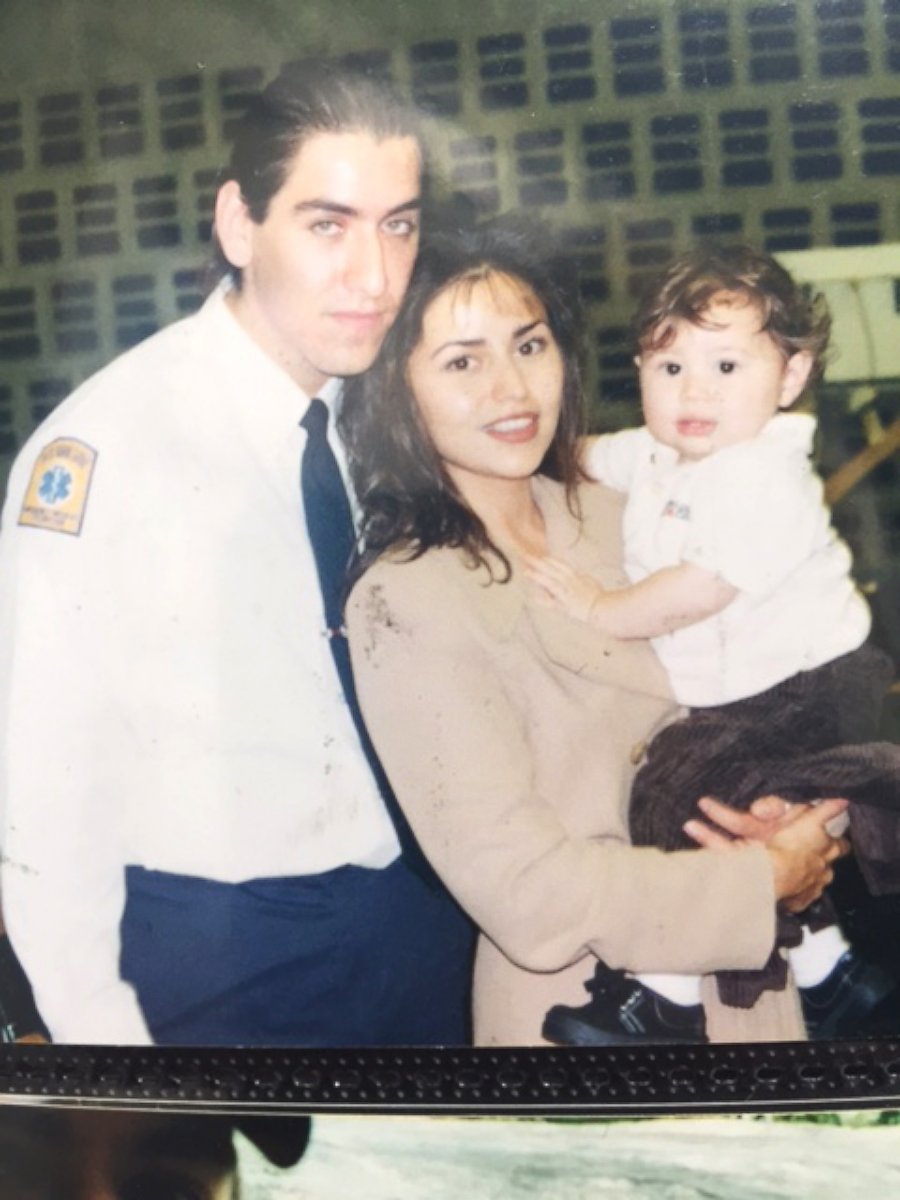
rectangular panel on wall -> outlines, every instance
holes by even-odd
[[[265,85],[265,74],[260,67],[255,66],[223,71],[218,76],[218,98],[221,120],[221,138],[227,142],[233,135],[237,124],[253,97]]]
[[[178,179],[173,175],[136,178],[132,186],[137,244],[141,250],[153,250],[176,247],[181,244],[182,237],[181,226],[179,219],[177,189]]]
[[[477,213],[486,216],[496,213],[500,206],[500,191],[498,186],[497,139],[493,136],[475,136],[452,139],[449,146],[450,159],[449,180],[456,198],[472,206]]]
[[[673,255],[676,231],[674,223],[670,218],[661,217],[642,220],[625,222],[623,231],[626,243],[626,259],[628,270],[626,283],[628,294],[633,298],[639,297],[651,277],[659,273]]]
[[[69,166],[81,162],[85,156],[85,147],[83,127],[83,103],[81,93],[70,91],[40,96],[37,105],[39,120],[39,160],[41,165],[47,167]]]
[[[861,164],[863,173],[868,176],[900,174],[900,97],[863,99],[859,104],[860,128],[859,132],[862,144]]]
[[[151,274],[117,276],[112,282],[112,291],[115,325],[115,341],[119,350],[127,349],[155,333],[160,328],[156,296],[156,277]]]
[[[161,79],[156,84],[160,144],[165,151],[179,151],[203,146],[206,140],[201,77],[197,74],[188,74]]]
[[[836,246],[856,246],[876,244],[882,240],[880,234],[880,204],[873,202],[855,202],[851,203],[833,204],[830,209],[832,244]]]
[[[19,264],[24,267],[54,261],[60,258],[62,253],[62,243],[60,235],[57,192],[51,189],[40,189],[33,191],[20,193],[15,196],[14,203],[16,218],[17,254]]]
[[[79,256],[87,257],[118,254],[122,249],[122,241],[119,229],[118,208],[118,189],[115,183],[98,183],[74,188],[73,198],[76,232],[76,251]]]
[[[882,0],[881,6],[883,13],[883,60],[886,70],[894,72],[900,72],[900,0]]]
[[[691,230],[694,236],[702,240],[721,242],[731,242],[741,240],[744,232],[744,220],[742,214],[735,212],[702,212],[694,215],[691,221]]]
[[[843,160],[840,151],[839,123],[840,119],[840,109],[838,104],[832,101],[814,103],[802,102],[791,104],[788,110],[788,116],[791,129],[791,169],[794,180],[800,183],[838,179],[843,175]]]
[[[95,97],[97,108],[96,116],[99,135],[99,150],[102,158],[109,159],[142,154],[145,148],[145,135],[143,125],[143,111],[140,89],[136,83],[129,86],[105,87],[98,90]]]
[[[14,454],[18,448],[18,440],[14,429],[15,419],[15,400],[12,386],[0,384],[0,455],[7,456]]]
[[[52,284],[50,291],[52,320],[54,332],[54,346],[58,355],[70,355],[96,352],[100,347],[97,306],[97,285],[95,280],[88,278],[60,280]]]
[[[518,31],[481,37],[477,41],[480,83],[479,94],[481,107],[486,112],[522,107],[529,103],[529,89],[527,78],[525,55],[526,44],[524,35]]]
[[[18,100],[2,100],[0,104],[0,175],[7,174],[21,170],[25,165],[25,155],[22,119],[22,103]]]
[[[546,93],[547,101],[552,104],[592,100],[597,92],[591,39],[592,31],[588,24],[576,24],[548,28],[544,30],[543,39],[547,77]]]
[[[459,43],[456,39],[443,39],[416,43],[409,48],[412,94],[415,102],[422,110],[435,116],[446,117],[455,117],[462,111],[462,100],[460,84]]]
[[[568,198],[569,190],[565,168],[564,145],[564,131],[558,128],[530,130],[517,134],[514,140],[518,181],[518,202],[525,207],[564,204]]]
[[[814,9],[817,26],[818,58],[820,74],[824,77],[843,77],[865,75],[870,71],[870,57],[866,43],[865,16],[866,0],[816,0]]]
[[[194,186],[194,231],[197,241],[203,244],[211,242],[214,210],[217,188],[219,181],[219,169],[202,169],[194,172],[192,179]]]
[[[638,387],[636,371],[633,360],[636,349],[630,327],[624,323],[599,327],[594,336],[598,382],[596,417],[598,427],[604,430],[612,431],[635,423],[637,417]]]
[[[32,286],[0,289],[0,363],[37,359],[43,350],[38,331],[36,292]]]
[[[666,88],[666,76],[662,60],[662,32],[661,21],[658,16],[618,17],[610,19],[609,27],[615,92],[620,98],[662,93]]]
[[[763,245],[765,250],[770,253],[807,249],[812,245],[812,211],[805,206],[765,209],[762,214],[762,224],[764,236]]]
[[[652,117],[650,124],[651,151],[653,160],[653,172],[652,181],[654,192],[661,194],[702,190],[704,183],[700,136],[702,129],[701,116],[695,112]]]
[[[746,13],[747,31],[750,52],[746,70],[751,83],[764,85],[798,80],[802,75],[802,68],[796,24],[798,19],[794,2],[753,5]]]
[[[721,112],[719,116],[721,167],[721,183],[727,187],[758,187],[771,184],[774,177],[769,129],[769,111],[761,108],[746,109],[731,109]]]
[[[636,190],[636,183],[631,145],[631,122],[622,120],[586,123],[581,129],[582,154],[585,176],[585,199],[589,201],[603,201],[623,199],[633,196]]]
[[[578,275],[580,297],[585,304],[600,304],[608,299],[611,291],[605,247],[607,236],[606,228],[598,225],[568,227],[561,232],[561,242],[573,259]]]
[[[705,9],[693,9],[680,13],[678,18],[679,48],[681,59],[681,74],[683,87],[689,90],[728,87],[734,82],[734,54],[729,25],[730,12],[726,5]]]

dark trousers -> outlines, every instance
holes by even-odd
[[[900,746],[877,740],[883,696],[894,674],[888,656],[868,645],[858,650],[786,680],[763,693],[727,705],[694,710],[659,733],[649,747],[646,761],[636,776],[631,795],[630,820],[632,842],[667,849],[696,848],[681,828],[687,819],[698,816],[697,801],[706,795],[745,811],[756,798],[773,793],[798,802],[836,795],[851,800],[850,827],[856,855],[873,892],[900,889]],[[724,1003],[747,1008],[766,987],[784,987],[785,961],[776,953],[762,971],[718,972],[719,994]],[[834,913],[826,901],[818,901],[804,918],[814,929],[833,922]],[[797,944],[801,933],[795,918],[780,916],[780,945]]]
[[[131,867],[126,870],[127,899],[122,924],[121,974],[135,988],[154,1039],[161,1044],[332,1047],[468,1044],[474,930],[469,920],[444,891],[436,891],[399,860],[380,871],[347,865],[320,875],[261,879],[231,884]]]

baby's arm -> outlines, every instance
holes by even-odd
[[[725,609],[738,596],[738,589],[707,569],[688,563],[661,569],[636,584],[618,590],[606,590],[588,575],[578,572],[559,560],[529,556],[524,563],[527,576],[540,587],[550,603],[601,630],[621,639],[655,637],[699,622]]]

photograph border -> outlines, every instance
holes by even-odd
[[[550,1114],[613,1116],[649,1114],[811,1110],[900,1105],[900,1028],[896,1036],[863,1041],[721,1045],[659,1045],[612,1049],[516,1048],[490,1050],[462,1048],[355,1049],[150,1047],[0,1046],[0,1096],[18,1100],[65,1100],[104,1105],[175,1106],[271,1111]],[[645,0],[636,0],[635,9],[648,10]]]

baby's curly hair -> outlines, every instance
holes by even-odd
[[[707,325],[704,315],[720,293],[741,294],[760,311],[763,331],[768,333],[786,359],[799,351],[808,351],[814,360],[808,384],[816,383],[823,376],[831,328],[831,317],[822,294],[809,295],[774,258],[747,245],[701,246],[676,258],[645,292],[639,304],[634,323],[635,337],[640,350],[665,349],[674,335],[674,321],[684,320],[701,327]]]

